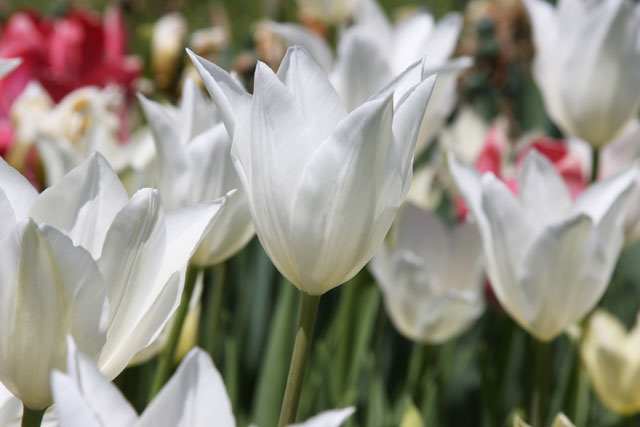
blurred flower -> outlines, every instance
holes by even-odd
[[[452,230],[447,230],[436,214],[407,202],[398,214],[391,232],[369,264],[370,269],[383,291],[386,308],[396,328],[409,339],[421,342],[438,344],[457,336],[469,327],[484,311],[482,245],[476,226],[469,222],[456,225]]]
[[[518,197],[514,196],[507,186],[492,173],[481,175],[478,171],[452,156],[449,163],[452,174],[479,227],[483,242],[488,274],[497,298],[506,311],[525,329],[540,340],[550,340],[581,318],[592,309],[605,291],[624,241],[623,224],[632,183],[638,172],[635,167],[625,172],[590,186],[572,203],[568,188],[552,164],[535,150],[531,150],[525,160],[518,178]]]
[[[640,312],[637,318],[635,326],[628,332],[620,321],[610,314],[602,310],[598,310],[589,318],[589,324],[581,348],[582,358],[589,374],[590,379],[599,398],[607,407],[614,411],[627,416],[640,412],[640,360],[638,356],[640,352]]]
[[[601,146],[615,137],[633,117],[637,116],[640,106],[640,45],[640,5],[628,0],[602,0],[585,2],[581,0],[561,0],[556,7],[543,0],[524,0],[531,19],[536,52],[534,67],[534,76],[542,93],[547,111],[556,124],[568,135],[582,139],[597,147]]]
[[[436,23],[431,14],[418,10],[394,25],[388,20],[383,10],[372,0],[362,0],[354,18],[356,24],[341,33],[337,48],[337,55],[334,60],[329,44],[325,40],[299,25],[271,23],[270,28],[278,34],[292,43],[304,47],[309,53],[329,74],[331,82],[350,112],[415,62],[424,58],[423,75],[438,74],[432,96],[433,100],[427,107],[416,146],[416,152],[421,152],[438,133],[455,106],[457,77],[462,70],[471,65],[470,57],[447,61],[454,49],[462,24],[462,16],[457,13],[450,13]]]
[[[179,12],[173,12],[164,15],[154,23],[151,41],[151,66],[153,75],[158,87],[165,89],[169,87],[174,80],[179,63],[187,37],[188,25],[186,18]]]
[[[102,22],[97,14],[83,9],[73,9],[61,18],[42,18],[35,13],[17,12],[9,18],[0,34],[0,58],[15,57],[22,57],[22,62],[15,72],[0,82],[0,117],[6,116],[14,100],[24,89],[31,80],[36,80],[44,87],[49,95],[57,102],[74,89],[85,86],[93,85],[102,87],[111,84],[127,89],[140,72],[141,62],[139,58],[126,55],[127,34],[120,10],[116,7],[111,7],[106,10]]]
[[[558,413],[554,419],[550,427],[575,427],[573,423],[569,419],[567,416],[562,413]],[[513,423],[513,427],[532,427],[525,422],[518,416],[515,416]]]
[[[394,95],[395,85],[387,87],[349,114],[322,70],[300,47],[289,48],[276,76],[264,63],[259,63],[256,70],[253,96],[249,95],[228,73],[200,57],[192,56],[233,140],[232,157],[249,202],[256,231],[265,250],[282,274],[305,293],[320,295],[350,279],[369,261],[387,233],[397,209],[407,194],[411,181],[414,144],[434,81],[433,76],[412,87],[402,99]]]
[[[110,426],[197,427],[202,426],[235,427],[236,423],[222,377],[213,364],[209,355],[201,349],[196,348],[187,355],[171,378],[140,416],[117,388],[102,375],[91,359],[78,351],[71,340],[69,344],[69,351],[66,374],[56,371],[52,373],[51,381],[58,415],[61,427],[82,425],[87,427]],[[354,412],[354,408],[346,408],[341,410],[327,411],[299,426],[313,427],[338,427]]]
[[[325,24],[331,24],[336,25],[344,22],[352,15],[356,7],[361,0],[297,0],[300,14],[303,20],[312,19],[318,20]]]
[[[187,263],[203,235],[213,223],[225,200],[218,201],[165,214],[156,191],[145,189],[136,193],[130,200],[114,172],[101,155],[95,154],[63,178],[60,182],[40,194],[16,171],[0,159],[0,203],[5,213],[0,229],[0,369],[0,381],[30,409],[41,409],[51,404],[49,374],[52,369],[65,369],[66,335],[71,335],[82,350],[98,361],[101,370],[111,379],[121,372],[135,354],[150,343],[160,332],[179,303]]]
[[[205,237],[191,260],[195,265],[208,266],[222,262],[238,252],[255,235],[248,201],[232,162],[231,157],[231,141],[215,107],[210,101],[205,99],[202,93],[191,80],[187,80],[183,91],[179,111],[175,112],[141,96],[140,101],[153,132],[158,158],[158,175],[157,184],[165,207],[168,211],[221,197],[232,190],[239,189],[229,201],[215,225]]]
[[[488,137],[489,125],[476,111],[473,107],[467,106],[462,106],[458,112],[452,124],[444,128],[441,132],[439,142],[444,150],[453,152],[462,160],[467,163],[474,163],[478,157]]]

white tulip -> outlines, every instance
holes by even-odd
[[[156,191],[148,189],[140,190],[130,200],[114,172],[101,154],[94,154],[55,185],[40,194],[15,170],[0,159],[0,210],[4,213],[0,231],[0,381],[30,409],[42,409],[51,403],[49,374],[52,369],[64,369],[67,350],[65,336],[70,334],[82,350],[97,361],[102,371],[112,378],[122,371],[137,352],[149,344],[160,332],[179,303],[187,262],[220,210],[225,199],[165,214]]]
[[[205,266],[217,264],[227,259],[239,251],[255,235],[246,193],[241,188],[241,184],[231,160],[231,141],[211,102],[205,99],[199,88],[189,78],[185,83],[179,111],[174,115],[166,108],[141,96],[140,101],[153,132],[157,155],[158,188],[165,208],[171,210],[218,198],[234,189],[238,189],[233,198],[229,200],[216,223],[203,240],[191,261],[194,265]]]
[[[175,76],[181,55],[183,53],[182,49],[186,41],[188,32],[188,23],[184,15],[179,12],[172,12],[162,16],[154,23],[151,38],[151,64],[152,72],[157,83],[162,88],[166,88],[170,86]]]
[[[394,103],[394,86],[390,86],[348,114],[324,73],[300,47],[289,48],[276,76],[264,63],[258,63],[252,97],[224,71],[201,57],[191,56],[222,115],[225,125],[233,140],[232,156],[243,187],[247,193],[257,234],[267,253],[280,272],[301,290],[311,295],[320,295],[352,278],[370,259],[388,231],[396,211],[409,191],[414,147],[418,131],[434,81],[433,77],[422,81]]]
[[[370,269],[382,289],[386,308],[396,328],[409,339],[421,342],[438,344],[457,336],[469,327],[484,311],[482,245],[476,226],[471,223],[460,224],[448,231],[436,215],[408,202],[399,212],[392,231],[369,264]]]
[[[139,417],[135,411],[119,390],[102,375],[91,359],[78,351],[70,339],[67,374],[53,371],[51,381],[58,415],[61,427],[200,427],[235,427],[236,423],[222,377],[213,364],[208,354],[197,348],[190,351],[171,378]],[[297,427],[339,427],[353,412],[354,408],[346,408],[340,411],[328,411]]]
[[[597,310],[591,317],[581,347],[582,358],[596,393],[600,400],[609,408],[619,413],[629,416],[640,411],[640,347],[640,312],[633,328],[628,332],[623,323],[615,317],[605,311]]]
[[[544,0],[524,0],[532,23],[536,55],[534,61],[534,77],[541,91],[547,111],[553,120],[567,135],[582,139],[597,147],[613,139],[633,117],[637,116],[640,104],[640,6],[631,0],[560,0],[556,7]]]
[[[422,75],[438,74],[431,101],[426,109],[416,147],[418,153],[425,149],[442,128],[455,106],[457,79],[461,71],[471,65],[471,59],[467,57],[449,61],[462,26],[462,17],[456,13],[449,13],[437,23],[427,11],[416,11],[395,25],[390,24],[384,12],[373,0],[363,0],[355,19],[356,24],[340,34],[337,47],[337,55],[335,59],[327,42],[300,25],[271,23],[269,28],[292,43],[303,46],[329,74],[332,83],[349,111],[357,107],[412,64],[424,58]],[[413,87],[420,79],[419,75],[408,83]]]
[[[452,156],[448,164],[461,193],[477,222],[481,233],[489,278],[498,299],[507,312],[525,329],[543,342],[552,339],[581,318],[594,307],[606,289],[624,241],[624,218],[632,183],[637,173],[636,168],[591,185],[572,202],[567,186],[549,161],[532,149],[526,158],[518,180],[519,196],[514,196],[504,183],[490,173],[480,176],[479,172]]]

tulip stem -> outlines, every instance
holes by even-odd
[[[591,176],[591,180],[590,180],[592,183],[596,181],[598,177],[599,162],[600,152],[599,148],[593,146],[592,151],[592,161]]]
[[[214,355],[220,314],[223,298],[225,282],[225,264],[223,263],[213,266],[214,280],[212,284],[212,288],[208,289],[209,293],[209,297],[207,300],[206,312],[208,314],[204,328],[205,348],[213,358]]]
[[[33,410],[24,405],[23,406],[23,413],[21,425],[23,427],[39,427],[43,418],[46,409],[38,410]]]
[[[532,427],[543,427],[546,420],[546,413],[547,395],[549,387],[550,342],[536,340],[536,349],[535,374],[534,383],[535,385],[531,403],[531,415]]]
[[[281,427],[294,423],[296,418],[300,396],[308,358],[310,351],[317,312],[320,299],[320,295],[311,295],[301,291],[302,297],[302,301],[299,319],[298,329],[296,335],[293,353],[290,364],[289,372],[278,425]]]
[[[162,387],[170,375],[173,365],[175,353],[184,321],[188,312],[191,298],[195,287],[196,279],[198,275],[198,268],[189,264],[187,269],[185,283],[180,303],[176,312],[171,328],[168,340],[163,352],[160,356],[158,366],[152,384],[149,401],[155,396]]]

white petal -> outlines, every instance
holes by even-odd
[[[396,104],[393,125],[393,131],[395,138],[396,145],[404,166],[403,175],[411,177],[408,172],[412,168],[414,151],[421,125],[436,79],[435,75],[425,79],[405,93],[400,101]],[[405,193],[409,191],[410,179],[405,181]]]
[[[62,139],[54,140],[45,136],[40,136],[37,142],[38,152],[42,161],[45,171],[47,186],[53,186],[61,181],[65,175],[75,167],[82,163],[85,158],[83,154],[79,153],[76,147],[72,146],[68,141]]]
[[[429,41],[434,25],[434,19],[429,13],[422,11],[417,11],[408,16],[397,23],[394,29],[393,48],[389,54],[396,73],[399,72],[414,62],[419,60],[426,56],[431,57],[431,48]],[[447,57],[441,58],[439,56],[431,62],[437,64],[441,63]]]
[[[116,386],[101,374],[94,362],[85,355],[78,351],[72,339],[68,339],[67,374],[54,371],[51,380],[55,406],[62,427],[69,426],[89,425],[117,427],[130,427],[136,420],[138,415]]]
[[[225,71],[216,65],[197,55],[188,49],[186,50],[190,57],[219,111],[226,128],[232,138],[234,137],[235,122],[239,119],[242,123],[241,126],[247,126],[247,120],[250,114],[251,97],[242,86]]]
[[[524,164],[519,176],[519,192],[522,203],[528,214],[539,224],[544,225],[556,222],[568,214],[571,209],[572,202],[567,186],[562,178],[548,159],[533,149],[528,154],[525,159]]]
[[[640,173],[637,164],[625,170],[605,179],[597,181],[589,186],[580,194],[576,200],[573,208],[574,212],[580,212],[585,213],[591,217],[596,223],[600,222],[616,199],[618,199],[622,193],[627,192],[632,186],[634,181]]]
[[[392,219],[403,198],[400,184],[402,164],[389,162],[390,151],[393,155],[391,123],[393,119],[392,98],[370,101],[358,108],[340,123],[332,136],[324,142],[307,165],[294,199],[291,220],[292,255],[297,269],[289,279],[306,292],[317,295],[321,294],[349,279],[369,261],[390,227]],[[381,190],[388,181],[395,182],[395,188],[387,186],[385,191]]]
[[[187,192],[190,186],[189,177],[189,164],[184,145],[189,141],[183,140],[178,131],[181,123],[177,123],[167,112],[164,107],[157,103],[149,100],[142,95],[138,95],[138,99],[152,131],[157,154],[159,178],[158,187],[162,196],[164,205],[171,210],[183,205],[187,202]]]
[[[605,268],[601,261],[591,256],[593,241],[591,230],[593,223],[586,215],[581,214],[572,217],[548,228],[535,240],[526,253],[519,275],[520,291],[523,298],[522,303],[528,308],[519,310],[524,316],[523,326],[539,339],[544,340],[552,339],[572,324],[580,320],[583,315],[592,308],[584,305],[585,296],[595,294],[598,300],[603,293],[607,283],[584,273],[589,263],[598,263],[598,267]],[[571,300],[571,304],[565,303]]]
[[[197,348],[190,351],[171,378],[143,413],[136,427],[152,427],[163,425],[179,427],[235,427],[235,421],[231,407],[231,403],[226,391],[222,378],[209,357],[204,351]]]
[[[431,67],[442,65],[454,52],[464,21],[463,17],[460,13],[454,12],[450,12],[438,20],[433,31],[431,32],[428,43],[422,56],[426,55],[426,66]]]
[[[300,25],[287,23],[270,22],[267,23],[267,28],[285,39],[293,45],[297,45],[305,49],[322,69],[328,73],[331,69],[333,65],[333,54],[330,45],[322,38]]]
[[[6,163],[4,159],[0,158],[0,189],[5,193],[6,197],[10,204],[15,216],[16,221],[20,221],[26,218],[29,210],[38,193],[32,185],[27,180],[24,176]]]
[[[289,427],[340,427],[355,411],[355,407],[346,407],[348,408],[329,410],[325,411],[313,417],[302,423],[292,425]]]
[[[135,342],[129,339],[151,304],[163,290],[165,283],[158,280],[159,270],[163,267],[166,241],[166,232],[163,212],[157,192],[145,188],[136,193],[131,200],[117,215],[107,234],[101,257],[98,262],[108,288],[108,297],[110,308],[107,341],[100,357],[99,367],[110,379],[119,373],[118,368],[123,369],[127,362],[122,366],[114,360],[133,356],[138,350],[148,344]]]
[[[229,199],[215,224],[209,231],[193,256],[191,262],[201,266],[213,265],[223,261],[234,254],[243,247],[255,233],[251,216],[247,195],[240,182],[231,160],[229,138],[223,126],[221,125],[202,134],[189,144],[188,153],[191,162],[192,186],[192,200],[201,201],[217,199],[233,189],[237,189],[236,193]]]
[[[303,118],[313,137],[318,143],[324,141],[332,132],[337,123],[345,117],[347,113],[338,95],[325,74],[320,68],[302,48],[295,46],[289,48],[279,67],[277,75],[294,96]]]
[[[30,210],[30,215],[37,221],[49,224],[67,233],[76,245],[80,245],[87,249],[95,258],[99,257],[106,233],[118,211],[124,206],[128,199],[126,191],[111,167],[101,154],[95,153],[84,162],[69,173],[57,184],[47,189],[36,198]]]
[[[487,232],[481,229],[487,262],[488,274],[497,297],[500,302],[511,315],[517,319],[521,319],[528,316],[528,311],[534,309],[528,305],[528,301],[523,301],[518,281],[518,271],[523,264],[523,260],[527,249],[535,237],[535,225],[518,201],[510,192],[505,185],[492,174],[484,174],[482,184],[483,190],[481,206],[486,216],[488,227]],[[523,314],[521,310],[527,311]]]
[[[394,76],[392,69],[384,54],[376,44],[371,42],[369,34],[356,27],[351,27],[341,36],[335,65],[330,77],[332,82],[348,111],[352,111],[369,98],[386,84],[391,81]]]
[[[64,370],[66,365],[66,335],[71,334],[84,351],[94,358],[104,343],[103,311],[105,295],[104,283],[95,262],[87,251],[80,247],[74,246],[69,238],[52,227],[36,225],[31,219],[17,225],[12,234],[0,243],[0,351],[0,378],[7,388],[32,409],[42,409],[51,404],[49,374],[52,369]]]
[[[22,402],[10,393],[0,382],[0,426],[19,426],[22,417],[23,407]]]

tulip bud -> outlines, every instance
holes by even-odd
[[[155,81],[159,87],[165,89],[169,87],[174,79],[179,60],[182,54],[187,35],[188,25],[184,16],[178,12],[173,12],[163,16],[154,24],[151,43],[151,66]]]
[[[640,312],[635,325],[628,333],[620,320],[603,310],[598,310],[591,317],[581,348],[582,357],[597,395],[604,405],[614,411],[627,416],[640,412],[640,360],[638,356],[640,352]]]

